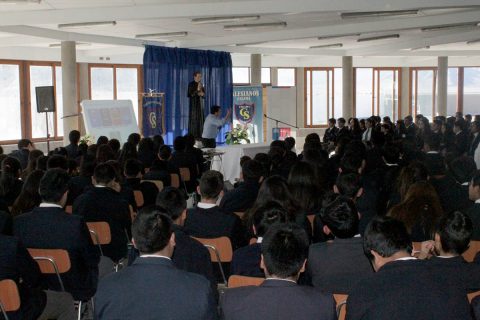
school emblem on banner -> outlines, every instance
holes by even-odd
[[[165,118],[164,99],[164,95],[161,93],[148,93],[143,95],[143,135],[146,137],[150,137],[156,135],[161,135],[165,134]]]
[[[241,104],[235,104],[234,106],[235,112],[235,116],[238,121],[243,124],[248,124],[252,122],[254,118],[255,114],[255,103],[245,103]]]

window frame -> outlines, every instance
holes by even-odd
[[[328,121],[335,113],[335,82],[334,78],[335,74],[335,69],[340,69],[333,67],[309,67],[304,69],[304,124],[305,128],[328,128]],[[323,71],[327,72],[327,123],[325,124],[314,125],[312,120],[313,112],[313,96],[312,92],[313,86],[312,82],[313,71]],[[307,91],[307,73],[310,72],[310,119],[308,119],[307,104],[308,106]],[[330,115],[330,107],[331,107],[333,115]],[[332,102],[332,106],[330,106],[330,101]],[[332,79],[330,84],[330,78]],[[309,126],[308,123],[312,123]]]
[[[292,87],[296,87],[297,85],[297,68],[295,67],[277,67],[277,87],[283,87],[287,88]],[[294,82],[293,86],[286,86],[278,84],[278,71],[282,69],[293,69],[294,71]]]
[[[235,86],[247,86],[251,85],[251,67],[241,66],[232,66],[232,84]],[[247,75],[248,73],[248,82],[233,82],[233,69],[246,69],[248,70]]]

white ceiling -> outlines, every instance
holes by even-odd
[[[381,0],[210,0],[44,0],[38,3],[0,4],[0,58],[24,57],[41,59],[49,56],[58,58],[60,49],[48,46],[66,39],[89,44],[77,47],[79,60],[96,61],[101,57],[111,57],[113,62],[134,58],[140,62],[144,43],[161,44],[171,46],[229,51],[240,57],[253,53],[260,53],[272,57],[310,61],[324,57],[337,57],[348,55],[359,57],[431,57],[446,55],[454,57],[467,56],[480,57],[480,43],[467,46],[466,41],[480,40],[480,27],[475,27],[425,32],[420,31],[421,27],[480,22],[480,0],[397,0],[393,1]],[[190,19],[225,15],[260,15],[261,19],[251,22],[241,22],[236,24],[255,23],[286,22],[288,27],[246,31],[223,31],[223,24],[193,25]],[[390,11],[408,9],[420,9],[417,15],[373,18],[342,19],[340,13],[345,12]],[[148,41],[134,38],[136,34],[188,31],[188,36],[171,41]],[[59,30],[58,24],[96,21],[117,21],[116,26],[101,26]],[[361,38],[399,33],[401,38],[368,42],[356,42]],[[342,42],[343,48],[308,49],[312,46],[324,45]],[[344,37],[321,40],[316,38],[336,35],[351,35]]]

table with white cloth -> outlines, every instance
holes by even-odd
[[[211,165],[211,169],[219,171],[224,175],[224,180],[228,180],[233,184],[240,176],[241,171],[240,162],[240,158],[243,156],[248,156],[253,159],[256,154],[261,153],[268,153],[269,149],[269,144],[261,143],[256,144],[246,144],[222,146],[217,147],[215,151],[219,155],[214,158]]]

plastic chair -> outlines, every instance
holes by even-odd
[[[478,252],[480,252],[480,241],[476,241],[472,240],[473,241],[470,241],[469,247],[462,255],[464,259],[468,262],[473,262],[475,257]]]
[[[257,238],[256,237],[252,237],[251,239],[250,237],[249,244],[251,245],[257,243]]]
[[[161,192],[163,190],[164,186],[163,187],[163,182],[159,180],[142,180],[141,183],[144,182],[150,182],[155,184],[158,190],[158,192]]]
[[[470,304],[474,298],[478,296],[480,296],[480,291],[475,291],[477,292],[474,292],[467,294],[467,297]]]
[[[110,244],[111,242],[111,233],[109,224],[106,222],[87,222],[87,225],[90,232],[93,243],[98,246],[101,255],[103,256],[103,251],[101,246],[103,245]]]
[[[144,204],[144,200],[143,193],[139,190],[134,190],[135,204],[136,202],[137,207],[142,207]]]
[[[7,312],[13,312],[19,310],[20,306],[20,298],[18,289],[16,283],[12,280],[7,279],[0,281],[0,308],[3,315],[6,320],[8,320]]]
[[[200,238],[192,237],[201,243],[210,250],[211,262],[217,262],[219,266],[221,274],[225,284],[228,284],[221,262],[232,262],[233,251],[230,239],[224,236],[225,237],[213,238]]]
[[[265,280],[264,278],[252,277],[237,275],[231,275],[228,280],[228,288],[233,288],[247,286],[257,286],[261,285],[264,281]]]
[[[181,179],[185,182],[189,182],[191,179],[191,174],[189,168],[185,167],[181,167],[183,168],[179,168],[180,175]]]
[[[336,303],[336,307],[337,319],[340,320],[344,320],[346,316],[346,305],[348,297],[348,295],[344,294],[333,294]]]
[[[180,178],[178,174],[170,174],[171,182],[171,186],[175,188],[179,188],[180,186]]]

